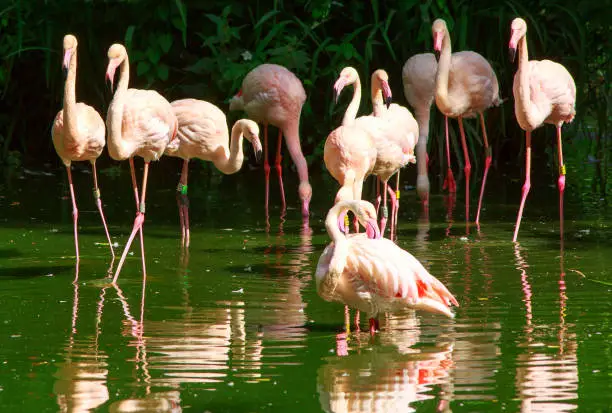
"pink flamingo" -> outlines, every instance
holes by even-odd
[[[376,221],[376,212],[374,206],[366,201],[341,201],[331,208],[327,215],[325,224],[332,243],[328,245],[319,259],[315,275],[318,294],[326,301],[338,301],[369,314],[370,331],[373,335],[378,327],[377,315],[382,312],[391,312],[409,308],[442,314],[452,318],[453,314],[449,308],[451,304],[458,306],[458,302],[445,286],[425,269],[417,259],[391,241],[381,237]],[[366,233],[345,235],[339,229],[338,216],[347,210],[351,210],[366,228]]]
[[[418,123],[419,137],[416,147],[417,169],[418,169],[416,186],[417,192],[424,205],[428,205],[429,197],[430,185],[428,177],[428,164],[427,145],[429,133],[430,110],[434,99],[435,87],[435,81],[437,69],[437,62],[433,53],[422,53],[410,57],[405,63],[402,70],[402,76],[405,96],[410,106],[414,109],[415,117]],[[450,160],[450,152],[448,156]]]
[[[175,139],[166,146],[165,155],[183,158],[183,163],[181,175],[177,189],[177,197],[183,245],[189,246],[190,239],[188,201],[187,195],[188,191],[188,164],[191,157],[213,162],[216,168],[225,174],[233,174],[240,170],[244,158],[242,146],[243,136],[252,144],[257,160],[261,156],[262,148],[259,138],[259,128],[255,122],[245,119],[241,119],[235,122],[230,137],[225,115],[217,106],[205,101],[193,99],[182,99],[171,102],[171,104],[178,121],[177,139]]]
[[[520,126],[526,133],[526,174],[513,239],[514,243],[517,238],[525,202],[530,189],[531,147],[531,132],[546,122],[556,126],[557,132],[559,175],[558,181],[560,216],[560,232],[563,236],[563,199],[566,169],[563,161],[561,132],[562,124],[570,122],[574,119],[575,113],[576,89],[574,80],[565,67],[558,63],[547,60],[538,61],[534,60],[529,61],[526,37],[527,25],[523,19],[515,18],[511,25],[511,36],[509,44],[510,58],[514,60],[517,48],[519,53],[518,68],[514,78],[513,91],[515,102],[515,115]]]
[[[309,217],[309,204],[312,194],[312,189],[309,183],[307,164],[301,149],[299,130],[299,126],[302,107],[306,99],[306,93],[300,80],[290,71],[282,66],[271,64],[262,64],[250,71],[243,80],[240,92],[230,100],[230,110],[245,110],[250,118],[264,125],[264,168],[266,180],[266,215],[268,210],[270,166],[268,160],[268,123],[279,129],[275,162],[278,175],[282,201],[282,209],[285,210],[286,204],[282,176],[282,170],[281,143],[283,134],[290,155],[297,169],[300,182],[298,191],[302,204],[302,217]]]
[[[371,115],[363,116],[354,119],[352,111],[347,111],[343,120],[343,125],[353,125],[367,132],[371,137],[376,149],[376,162],[371,173],[378,176],[382,182],[386,184],[390,177],[410,162],[416,162],[414,155],[414,146],[417,135],[410,136],[402,133],[402,129],[393,123],[386,115],[378,116]],[[353,67],[344,68],[335,86],[337,96],[344,87],[351,84],[355,85],[352,102],[359,102],[359,97],[361,90],[360,81],[358,73]],[[384,86],[382,82],[384,78],[379,73],[375,73],[372,77],[372,92],[373,102],[382,101],[390,102],[391,95],[390,88]],[[385,212],[386,206],[386,191],[391,194],[393,209],[391,214],[395,214],[396,202],[396,194],[385,186],[385,204],[381,220],[381,228],[383,232],[387,221]]]
[[[388,122],[387,139],[398,144],[403,152],[413,154],[409,161],[415,162],[414,151],[419,133],[419,125],[409,110],[405,107],[392,102],[392,93],[389,85],[387,72],[379,68],[372,75],[371,87],[373,111],[373,116],[382,118]],[[386,198],[387,192],[390,194],[392,206],[391,219],[391,239],[396,230],[399,206],[400,186],[400,169],[407,164],[396,164],[392,161],[398,158],[390,156],[388,152],[380,151],[379,161],[386,165],[391,161],[391,167],[396,167],[396,187],[395,191],[390,190],[384,177],[379,179],[383,184],[384,201],[383,220],[381,224],[381,230],[383,234],[386,224],[386,206],[387,202]]]
[[[57,153],[66,167],[73,210],[74,237],[75,241],[76,261],[79,262],[78,231],[77,227],[78,219],[78,213],[71,173],[71,161],[89,161],[92,165],[94,185],[93,191],[95,200],[104,228],[111,252],[114,261],[115,255],[102,207],[95,162],[102,152],[105,145],[105,126],[101,116],[94,108],[81,102],[76,103],[76,94],[77,48],[78,43],[75,36],[68,34],[63,39],[64,58],[62,66],[67,73],[65,84],[63,109],[58,112],[55,118],[52,129],[52,140]]]
[[[146,271],[142,228],[145,217],[145,202],[149,164],[153,160],[159,160],[170,140],[174,138],[177,132],[178,124],[176,117],[169,102],[158,93],[152,90],[128,89],[129,79],[129,60],[125,47],[120,44],[113,44],[108,51],[109,62],[107,68],[106,77],[110,82],[112,87],[116,68],[120,67],[119,79],[115,93],[109,107],[106,121],[108,132],[108,148],[110,156],[115,160],[122,160],[129,159],[132,181],[137,208],[137,212],[132,231],[125,247],[113,279],[112,283],[115,284],[136,232],[140,230],[140,234],[143,274],[146,278]],[[133,159],[134,155],[144,158],[144,166],[141,196],[139,196],[136,182]]]
[[[469,184],[471,168],[462,120],[466,117],[474,117],[479,114],[483,137],[486,157],[477,213],[475,222],[479,223],[481,205],[488,171],[492,160],[492,155],[488,143],[483,113],[488,107],[500,105],[498,81],[492,68],[486,59],[479,54],[471,51],[465,51],[452,53],[450,37],[445,21],[438,18],[433,24],[432,29],[434,45],[434,50],[440,53],[436,75],[435,101],[438,108],[445,116],[446,139],[448,170],[444,188],[448,187],[450,192],[455,192],[456,188],[451,168],[448,131],[448,117],[457,118],[458,122],[465,161],[464,170],[466,181],[466,221],[469,221]]]
[[[355,120],[361,98],[361,86],[358,75],[355,69],[347,66],[341,73],[334,85],[334,93],[337,98],[344,85],[354,79],[353,83],[355,91],[352,99],[345,113],[342,124],[328,135],[324,148],[324,161],[327,169],[334,178],[340,183],[341,187],[336,196],[335,202],[346,200],[361,200],[363,183],[366,177],[372,173],[376,160],[376,149],[372,137],[363,129],[355,126]],[[355,219],[355,231],[358,232],[358,223]],[[344,225],[344,217],[342,215],[340,224]]]

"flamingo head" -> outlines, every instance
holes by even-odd
[[[312,195],[312,188],[308,181],[299,184],[298,191],[300,199],[302,203],[302,217],[309,217],[309,205]]]
[[[109,61],[106,72],[106,80],[110,82],[111,92],[113,89],[114,76],[116,70],[127,57],[127,51],[123,45],[119,44],[113,44],[109,49],[107,54]]]
[[[355,214],[360,223],[365,227],[368,238],[373,239],[378,239],[382,238],[380,230],[378,226],[376,211],[373,205],[367,201],[359,200],[357,201],[348,201],[348,206]]]
[[[352,67],[345,67],[341,72],[339,77],[334,84],[333,89],[334,87],[334,100],[336,104],[339,96],[345,86],[356,83],[358,81],[359,77],[357,70]]]
[[[517,49],[519,40],[526,34],[527,28],[526,22],[521,18],[515,18],[511,24],[511,34],[509,44],[509,58],[512,63],[515,59]]]
[[[442,19],[436,19],[432,26],[432,31],[434,47],[435,52],[438,57],[442,49],[442,43],[445,36],[448,32],[446,22]]]
[[[64,54],[62,68],[66,77],[68,71],[71,59],[73,55],[76,50],[78,42],[75,36],[71,34],[68,34],[64,36],[63,42],[63,46]]]
[[[389,79],[388,75],[386,71],[382,69],[378,69],[373,73],[372,78],[372,85],[379,84],[381,89],[384,102],[388,109],[391,104],[392,100],[392,93],[389,84],[388,79]]]
[[[262,145],[259,138],[259,128],[256,122],[246,119],[242,119],[242,126],[243,136],[252,144],[255,155],[256,160],[259,164],[262,154]]]

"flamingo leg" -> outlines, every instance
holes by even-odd
[[[466,217],[465,215],[466,222],[469,221],[469,199],[470,186],[469,184],[471,172],[471,167],[465,134],[465,133],[462,121],[462,117],[458,117],[458,120],[461,138],[463,152],[465,161],[464,162],[464,172],[466,181],[465,184],[465,188],[466,196],[465,194],[466,210]]]
[[[398,170],[396,178],[396,184],[395,197],[396,201],[394,218],[393,227],[394,235],[397,236],[398,214],[399,209],[400,189],[400,170]]]
[[[369,327],[370,333],[373,337],[375,335],[376,331],[379,331],[380,329],[379,322],[377,318],[370,318],[369,321]]]
[[[72,212],[73,218],[74,234],[76,257],[76,262],[78,263],[80,258],[79,254],[78,237],[78,211],[75,198],[74,187],[71,174],[71,166],[66,166],[69,184],[69,189],[71,197],[73,210]]]
[[[485,160],[485,167],[481,187],[476,218],[476,224],[479,224],[480,213],[481,209],[484,192],[485,187],[487,178],[488,171],[490,167],[492,160],[492,152],[488,142],[485,123],[483,114],[480,112],[480,117],[481,127],[483,134],[483,138],[484,142],[486,159]]]
[[[391,216],[390,235],[390,239],[393,239],[393,235],[395,230],[395,225],[396,209],[399,208],[395,190],[394,192],[388,184],[387,186],[387,191],[389,194],[391,205]]]
[[[268,216],[269,186],[270,167],[268,159],[268,125],[266,122],[264,125],[264,159],[265,185],[265,207],[266,215]]]
[[[355,331],[356,333],[360,333],[360,314],[359,310],[355,310],[354,323],[355,327]]]
[[[380,220],[380,228],[381,234],[384,238],[384,234],[386,226],[388,216],[387,201],[387,194],[388,186],[387,182],[383,182],[383,199],[382,216]]]
[[[145,161],[143,176],[142,193],[140,205],[134,223],[132,231],[129,237],[115,273],[112,283],[115,285],[130,247],[137,231],[140,231],[141,235],[141,250],[143,269],[143,277],[146,277],[146,269],[144,249],[144,244],[142,234],[142,227],[145,217],[145,204],[147,181],[148,176],[149,162]]]
[[[443,184],[443,189],[447,189],[451,193],[456,193],[456,184],[451,167],[450,152],[449,133],[448,122],[448,118],[449,117],[445,116],[445,128],[446,144],[447,166],[448,164],[447,174],[446,178]]]
[[[95,159],[92,163],[93,176],[94,182],[94,186],[93,191],[96,204],[101,217],[105,232],[109,245],[111,251],[112,259],[115,260],[115,255],[107,225],[102,206],[101,196],[98,184],[96,164],[95,166]]]
[[[281,128],[278,132],[277,150],[275,164],[278,176],[281,195],[282,203],[282,211],[285,211],[286,207],[285,193],[284,188],[282,176],[282,156],[281,147],[283,135]]]
[[[522,188],[522,196],[520,205],[517,217],[513,239],[513,242],[516,242],[521,221],[525,203],[528,194],[531,186],[530,179],[531,157],[531,135],[530,131],[526,131],[526,146],[525,150],[526,164],[526,173],[525,180],[524,184]]]
[[[179,211],[179,216],[181,225],[182,243],[185,247],[189,247],[190,241],[189,216],[188,182],[188,168],[189,160],[185,159],[182,166],[181,175],[177,189],[177,199]]]
[[[135,174],[135,170],[133,156],[129,160],[131,176],[136,205],[136,209],[138,212],[140,203],[139,200],[138,187]],[[143,264],[144,262],[144,240],[142,231],[139,232],[140,239],[141,249],[143,257]]]
[[[345,305],[344,311],[345,319],[345,330],[347,337],[350,333],[350,310],[348,306],[349,305]]]
[[[562,139],[561,126],[557,126],[558,155],[559,171],[558,185],[559,193],[559,202],[560,224],[560,233],[561,239],[563,239],[564,231],[564,198],[565,182],[566,168],[563,160],[562,143]]]
[[[380,184],[381,182],[379,177],[376,177],[376,204],[375,206],[376,210],[376,214],[378,215],[382,197],[381,198],[380,189]]]

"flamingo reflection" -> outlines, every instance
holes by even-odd
[[[575,402],[578,398],[578,370],[576,349],[577,349],[576,335],[573,324],[567,324],[565,320],[567,312],[567,297],[566,293],[563,244],[561,248],[559,288],[559,322],[556,342],[547,342],[537,335],[544,329],[535,329],[532,310],[532,291],[527,272],[529,267],[520,245],[515,242],[514,249],[517,268],[521,273],[521,280],[524,297],[526,318],[525,327],[525,342],[520,344],[524,350],[518,357],[517,361],[516,386],[521,399],[521,412],[563,412],[576,410],[577,406]],[[549,350],[556,347],[556,355]]]

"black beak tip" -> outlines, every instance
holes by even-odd
[[[438,50],[434,50],[434,54],[437,61],[439,61],[440,55],[441,52]]]
[[[255,151],[255,158],[257,163],[259,164],[261,160],[262,156],[262,151],[263,150],[259,149]]]
[[[385,103],[387,107],[388,108],[389,108],[392,102],[392,97],[390,96],[385,99]]]
[[[64,80],[66,80],[68,73],[68,68],[64,67],[62,67],[62,69]]]
[[[509,58],[510,62],[514,62],[516,55],[516,48],[509,48]]]

